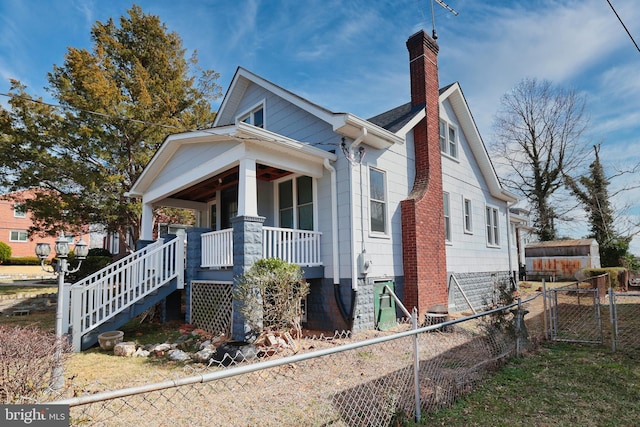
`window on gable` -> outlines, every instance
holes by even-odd
[[[283,181],[278,184],[278,190],[279,226],[283,228],[295,228],[305,230],[313,230],[314,225],[313,186],[312,178],[308,176],[301,176],[294,179]]]
[[[253,125],[257,127],[264,128],[264,108],[261,106],[258,107],[242,117],[241,117],[240,121]]]
[[[450,197],[449,193],[445,192],[443,194],[444,222],[445,228],[444,227],[445,235],[445,240],[450,243],[451,239],[451,225],[450,202]]]
[[[374,233],[387,233],[387,211],[386,188],[386,176],[385,172],[370,167],[369,171],[370,199],[370,230]]]
[[[471,200],[465,198],[463,202],[464,226],[464,231],[467,233],[472,233],[472,207]]]
[[[446,122],[441,120],[439,126],[439,136],[440,146],[441,152],[455,158],[458,158],[457,130],[454,126]]]
[[[10,233],[10,241],[15,242],[26,242],[28,239],[28,234],[26,231],[18,230],[12,230]]]
[[[490,207],[486,207],[486,218],[487,240],[487,244],[491,246],[498,246],[500,242],[499,239],[498,214],[498,209]]]

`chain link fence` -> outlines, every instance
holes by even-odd
[[[524,303],[501,307],[488,312],[417,329],[406,323],[400,324],[392,330],[363,332],[353,335],[347,332],[328,336],[298,338],[294,346],[285,351],[262,346],[255,351],[239,351],[230,353],[223,360],[211,359],[208,365],[199,365],[201,370],[197,375],[174,378],[148,385],[67,398],[48,403],[70,405],[71,425],[114,426],[135,424],[139,426],[242,425],[278,426],[289,425],[380,426],[419,417],[420,413],[449,405],[527,345],[527,332],[522,319],[530,304],[531,300]]]
[[[602,315],[600,301],[600,294],[598,288],[581,288],[580,283],[576,282],[565,286],[549,289],[545,293],[546,315],[549,338],[556,341],[575,342],[601,344],[603,340]]]
[[[548,289],[543,282],[544,292],[544,333],[546,338],[557,341],[610,345],[613,352],[639,353],[640,349],[640,296],[640,292],[618,291],[606,287],[606,280],[585,282],[576,282],[560,287]],[[606,275],[595,277],[601,280]]]
[[[614,292],[609,288],[609,307],[611,330],[611,336],[612,350],[622,352],[640,354],[640,334],[638,333],[640,326],[640,293],[636,292]]]

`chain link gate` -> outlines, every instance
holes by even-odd
[[[636,292],[615,292],[609,287],[610,314],[610,318],[612,329],[612,351],[617,352],[619,351],[638,354],[640,351],[640,338],[638,335],[638,320],[640,317],[640,293]]]
[[[569,342],[603,344],[603,334],[599,292],[597,288],[593,289],[580,288],[577,283],[549,290],[543,282],[545,299],[545,325],[546,333],[551,340]]]

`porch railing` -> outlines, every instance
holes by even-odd
[[[208,268],[217,268],[233,266],[233,229],[227,229],[201,234],[201,266]]]
[[[184,285],[184,239],[176,238],[166,243],[156,242],[122,259],[70,286],[64,296],[70,299],[69,317],[63,319],[63,330],[71,328],[73,348],[75,352],[80,350],[82,336],[93,330],[130,306],[174,279],[178,280],[177,286],[180,290]]]
[[[263,258],[279,258],[298,265],[305,266],[322,266],[320,256],[320,238],[322,233],[314,231],[292,229],[271,227],[263,227]]]
[[[263,249],[262,258],[279,258],[289,262],[303,266],[322,266],[320,248],[321,232],[272,227],[265,227],[263,229]],[[226,229],[202,234],[202,255],[201,266],[210,268],[233,267],[233,236],[232,229]]]

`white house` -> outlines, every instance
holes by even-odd
[[[279,257],[301,265],[311,288],[305,311],[306,327],[320,330],[371,329],[380,323],[381,301],[389,302],[384,286],[390,286],[409,310],[416,306],[421,317],[431,310],[474,310],[490,295],[497,280],[510,280],[519,266],[509,208],[517,199],[501,187],[458,82],[439,89],[437,62],[438,45],[422,30],[408,39],[411,102],[367,120],[350,113],[329,111],[245,69],[238,67],[211,128],[168,136],[128,194],[142,200],[142,239],[152,240],[153,208],[159,205],[195,209],[197,226],[187,231],[186,268],[184,283],[187,295],[187,321],[199,322],[199,286],[228,286],[260,257]],[[241,339],[247,335],[241,315],[233,309],[233,337]]]

